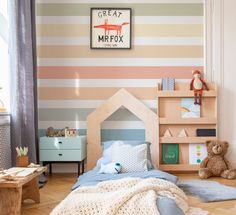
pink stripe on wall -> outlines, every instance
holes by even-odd
[[[178,79],[185,79],[193,77],[191,71],[197,69],[203,71],[203,66],[194,67],[196,66],[190,67],[191,66],[181,67],[123,67],[76,67],[70,66],[66,67],[42,66],[38,66],[38,78],[41,79],[155,79],[167,77],[170,77]]]

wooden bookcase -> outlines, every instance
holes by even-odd
[[[216,137],[196,137],[196,128],[212,128],[217,129],[217,86],[213,83],[207,83],[210,91],[204,91],[203,93],[202,104],[200,108],[201,118],[181,118],[181,98],[194,98],[194,92],[189,90],[189,83],[175,83],[175,91],[162,91],[160,85],[158,85],[157,98],[158,102],[158,106],[157,110],[159,118],[159,168],[164,171],[176,172],[197,171],[200,165],[189,165],[189,143],[204,143],[208,140],[216,139]],[[162,148],[163,144],[169,144],[172,143],[179,144],[179,164],[163,164],[162,159]],[[178,137],[179,132],[184,128],[187,133],[188,137]],[[171,137],[163,137],[164,133],[168,128],[173,136]]]

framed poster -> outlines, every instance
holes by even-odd
[[[131,49],[131,13],[132,13],[130,8],[91,8],[90,15],[90,45],[91,49]]]

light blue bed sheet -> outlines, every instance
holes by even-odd
[[[115,174],[99,174],[99,167],[95,167],[94,169],[85,173],[78,178],[78,180],[72,188],[73,189],[74,189],[80,186],[88,186],[95,185],[100,182],[110,180],[115,180],[124,178],[129,177],[148,178],[152,177],[157,178],[164,179],[176,184],[176,183],[178,179],[177,177],[171,174],[158,170],[153,169],[148,171],[136,172],[125,173]]]
[[[90,186],[95,185],[100,182],[110,180],[116,180],[128,177],[149,178],[151,177],[163,179],[167,180],[175,184],[177,183],[178,178],[175,176],[159,170],[152,170],[148,171],[131,173],[111,174],[100,174],[98,173],[99,169],[100,168],[96,167],[94,169],[84,174],[78,178],[78,180],[72,188],[73,189],[75,189],[82,186]],[[184,215],[183,211],[177,206],[174,200],[165,197],[157,199],[157,207],[161,215]]]

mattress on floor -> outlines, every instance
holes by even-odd
[[[177,177],[173,175],[159,170],[155,170],[155,169],[147,171],[139,172],[128,173],[112,174],[99,174],[99,168],[97,167],[92,170],[85,173],[81,176],[79,177],[77,181],[72,188],[73,190],[83,186],[92,186],[97,184],[100,182],[110,180],[116,180],[128,177],[149,178],[158,178],[162,179],[167,180],[175,184],[177,183],[178,179]],[[158,198],[157,201],[157,206],[159,211],[161,215],[184,215],[183,211],[176,205],[175,201],[166,197],[162,197],[164,198]]]

